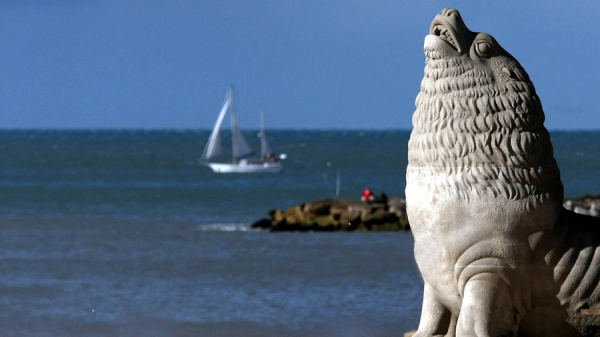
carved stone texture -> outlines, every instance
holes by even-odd
[[[518,62],[489,34],[472,32],[466,26],[456,9],[444,9],[432,22],[424,43],[426,65],[413,119],[413,129],[409,143],[406,196],[408,217],[415,240],[415,258],[425,282],[422,315],[416,336],[568,336],[597,335],[600,317],[587,309],[599,309],[600,285],[600,219],[572,213],[562,207],[563,189],[549,134],[543,125],[544,117],[542,106],[528,75]]]

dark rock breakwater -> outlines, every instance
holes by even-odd
[[[600,217],[600,195],[594,196],[584,195],[576,198],[566,199],[563,204],[563,207],[576,213],[593,216]]]
[[[253,224],[252,228],[260,228],[272,231],[368,231],[375,230],[396,231],[409,229],[407,216],[405,200],[400,198],[392,198],[384,202],[367,202],[353,199],[333,200],[328,199],[309,202],[290,207],[286,210],[274,209],[269,212],[269,218],[260,220]]]
[[[406,201],[402,198],[396,197],[384,202],[367,202],[353,199],[333,200],[327,199],[308,202],[290,207],[286,210],[274,209],[269,212],[269,217],[260,220],[252,224],[252,228],[259,228],[275,232],[280,231],[398,231],[410,229],[406,212]],[[564,200],[564,207],[577,213],[595,216],[600,216],[600,195],[595,196],[583,196]]]

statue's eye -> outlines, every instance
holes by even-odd
[[[488,57],[490,56],[492,52],[492,48],[491,44],[486,41],[479,41],[477,42],[476,43],[476,50],[479,55],[484,57]]]

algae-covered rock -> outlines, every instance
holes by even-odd
[[[361,215],[361,214],[360,210],[352,209],[346,209],[346,210],[339,214],[339,222],[341,227],[347,226],[349,227],[353,226],[350,224],[354,223],[355,224],[360,221]]]
[[[302,224],[306,223],[306,217],[304,212],[303,211],[301,206],[293,206],[295,207],[290,207],[285,214],[285,218],[284,216],[285,221],[289,224]]]
[[[331,205],[332,207],[333,201],[331,200],[319,200],[317,201],[309,202],[305,204],[302,208],[302,211],[307,214],[318,215],[326,215],[330,213]]]
[[[285,214],[282,210],[276,209],[277,210],[272,210],[269,214],[271,218],[272,223],[276,224],[280,223],[285,222]]]
[[[308,202],[290,207],[285,211],[272,209],[269,213],[271,225],[269,227],[263,220],[252,225],[253,228],[267,229],[273,231],[368,231],[372,230],[395,231],[408,229],[408,220],[406,216],[406,205],[403,198],[393,198],[386,202],[367,202],[353,199],[335,200],[326,199]]]

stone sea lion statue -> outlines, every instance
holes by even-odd
[[[600,336],[600,315],[593,315],[600,308],[600,219],[574,213],[563,208],[563,189],[549,134],[543,125],[544,117],[542,106],[528,75],[518,62],[488,34],[470,32],[456,9],[444,9],[432,22],[424,44],[426,59],[425,73],[417,99],[409,145],[406,194],[408,216],[415,241],[414,254],[425,283],[421,320],[415,336]]]

